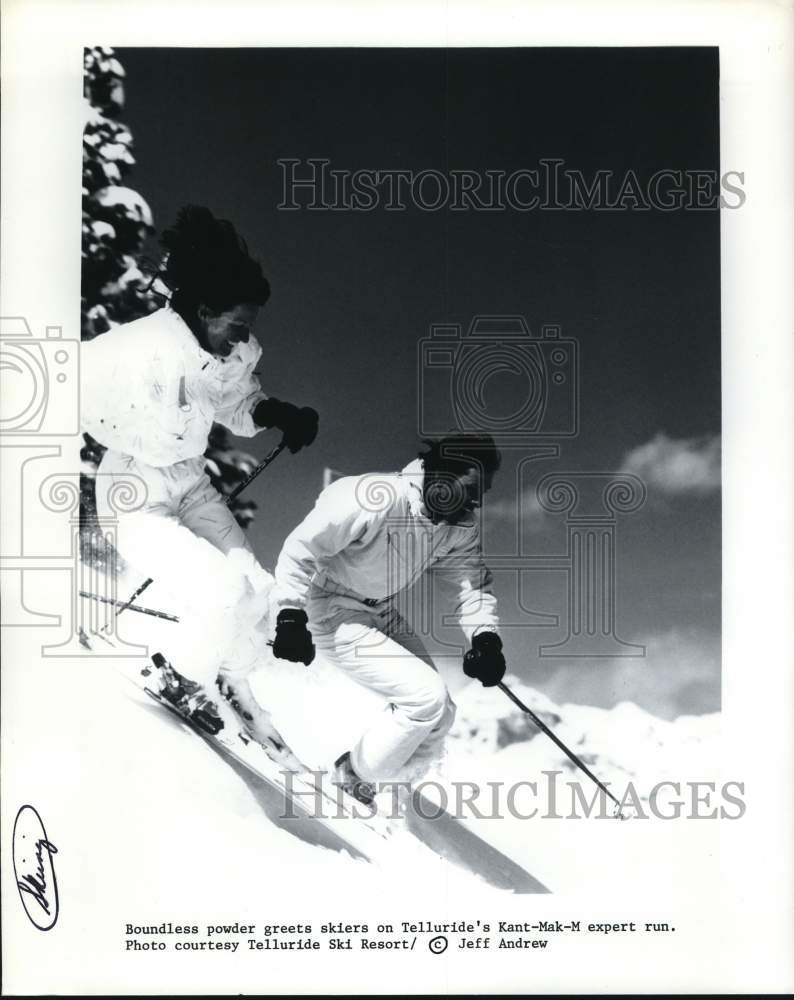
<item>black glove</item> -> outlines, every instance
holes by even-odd
[[[253,412],[254,422],[259,426],[265,428],[275,427],[283,431],[285,442],[290,452],[294,454],[303,447],[311,445],[317,436],[319,417],[317,411],[310,407],[298,407],[291,403],[281,401],[275,398],[269,398],[259,402]]]
[[[293,662],[302,662],[308,666],[313,660],[315,656],[315,647],[312,641],[311,633],[308,628],[308,619],[304,610],[287,608],[280,611],[278,615],[273,646],[273,652],[275,657]]]
[[[487,631],[476,634],[472,640],[472,648],[464,655],[463,664],[464,673],[469,677],[478,679],[486,687],[496,686],[504,677],[506,670],[506,662],[502,652],[502,641],[496,633]]]

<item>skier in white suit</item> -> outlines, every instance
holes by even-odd
[[[505,666],[490,573],[483,562],[477,512],[501,459],[490,435],[457,434],[432,443],[420,457],[398,473],[345,477],[334,482],[322,492],[313,510],[286,539],[277,563],[274,601],[278,609],[274,654],[282,659],[311,663],[315,646],[357,682],[385,696],[389,702],[384,716],[363,734],[354,747],[335,762],[335,781],[358,799],[371,805],[379,782],[415,782],[437,757],[455,714],[454,705],[420,638],[411,630],[395,608],[397,594],[411,586],[431,567],[457,586],[457,616],[471,647],[464,657],[464,672],[490,687],[503,679]]]
[[[213,421],[221,423],[237,435],[251,436],[268,427],[280,428],[292,453],[314,442],[318,425],[317,411],[266,397],[254,369],[263,352],[252,332],[260,308],[269,299],[270,285],[229,221],[215,219],[208,209],[191,206],[181,209],[175,225],[161,237],[167,256],[159,276],[172,293],[167,306],[143,318],[114,328],[82,346],[82,427],[107,448],[96,476],[98,514],[113,517],[112,486],[134,477],[146,496],[140,508],[118,516],[118,545],[123,558],[153,582],[182,619],[166,652],[176,674],[199,699],[216,696],[216,677],[255,737],[265,739],[272,732],[267,715],[255,701],[246,677],[262,658],[267,632],[261,622],[268,609],[273,578],[259,564],[245,535],[206,473],[204,453]]]

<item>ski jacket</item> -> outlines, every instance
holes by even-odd
[[[204,453],[213,421],[220,423],[237,435],[251,437],[261,429],[253,422],[252,411],[258,402],[266,397],[253,370],[263,351],[253,335],[246,343],[237,343],[228,358],[218,358],[204,350],[184,320],[168,306],[142,318],[116,327],[81,346],[82,393],[81,398],[82,427],[104,446],[160,468],[198,456]]]
[[[410,587],[430,568],[457,588],[456,614],[468,640],[480,629],[496,630],[498,623],[491,574],[483,562],[478,518],[473,515],[467,524],[433,524],[424,511],[422,495],[423,463],[417,460],[398,473],[374,474],[339,479],[322,491],[312,511],[287,537],[276,565],[275,607],[306,607],[311,585],[335,592],[341,587],[369,603],[376,603]]]

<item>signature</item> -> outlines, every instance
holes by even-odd
[[[17,885],[25,912],[36,928],[45,931],[50,930],[56,923],[59,911],[59,900],[53,860],[53,855],[57,853],[57,848],[48,838],[43,822],[36,809],[30,805],[23,805],[17,814],[13,830],[12,847],[13,862]]]

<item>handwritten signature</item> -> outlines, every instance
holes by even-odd
[[[42,820],[36,809],[30,805],[23,805],[17,813],[12,838],[12,854],[17,885],[23,906],[28,917],[37,928],[44,931],[50,930],[56,923],[59,911],[59,899],[53,859],[53,855],[57,853],[57,847],[49,840]]]

